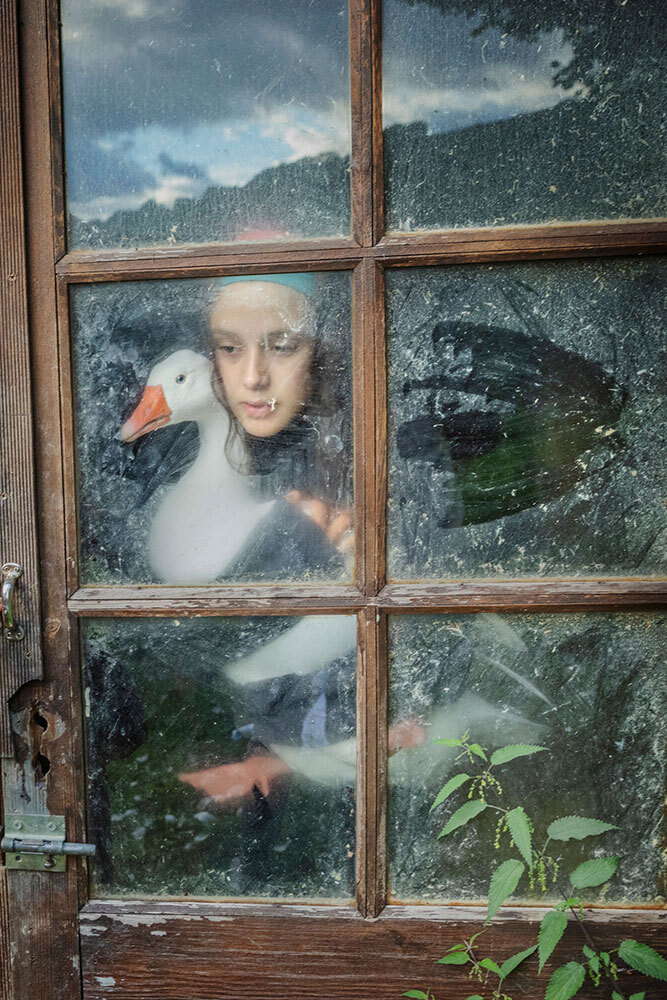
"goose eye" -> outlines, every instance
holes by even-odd
[[[181,384],[185,382],[186,378],[187,377],[183,374],[178,374],[180,375],[176,376],[175,381],[177,384]]]

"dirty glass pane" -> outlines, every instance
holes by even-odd
[[[664,262],[659,258],[629,260],[534,262],[529,265],[457,266],[388,273],[390,443],[389,447],[388,566],[392,579],[534,575],[659,574],[666,568],[667,529],[664,486],[667,469],[667,357],[664,340],[665,303]]]
[[[355,690],[355,618],[314,616],[307,618],[264,618],[86,621],[82,632],[88,759],[90,837],[98,846],[92,869],[95,895],[151,894],[160,895],[350,898],[354,890]]]
[[[540,5],[520,0],[383,0],[383,98],[387,228],[402,231],[594,219],[663,216],[666,209],[664,126],[667,103],[663,7],[651,0],[583,4],[577,0],[550,0]]]
[[[390,758],[389,845],[391,891],[394,899],[476,900],[487,897],[490,874],[502,860],[518,856],[503,832],[500,850],[493,849],[499,813],[489,807],[464,828],[437,839],[452,813],[467,802],[472,782],[467,782],[430,813],[429,809],[440,789],[455,774],[477,775],[484,766],[479,757],[457,757],[461,750],[433,743],[435,739],[461,738],[464,733],[489,751],[510,744],[542,745],[546,751],[493,768],[503,792],[487,784],[487,803],[507,810],[522,804],[534,824],[533,844],[543,847],[546,827],[556,818],[573,815],[600,819],[620,827],[597,838],[568,842],[552,840],[546,853],[560,862],[556,884],[550,865],[547,870],[548,898],[557,897],[577,864],[595,855],[622,856],[618,874],[606,885],[583,891],[584,898],[612,903],[665,901],[667,870],[660,846],[665,834],[663,808],[667,770],[667,677],[664,660],[667,620],[663,614],[634,614],[401,616],[390,621],[390,722],[395,728],[400,721],[403,747]],[[532,891],[525,873],[514,898],[533,901],[545,899],[538,886]],[[479,798],[479,784],[471,798]]]
[[[167,4],[151,0],[62,0],[62,62],[69,243],[74,249],[324,236],[349,233],[349,173],[350,125],[347,3],[343,0],[276,0],[269,4],[255,0],[172,0]]]
[[[350,357],[349,276],[345,273],[265,275],[259,280],[219,279],[125,283],[73,287],[71,295],[74,356],[75,413],[81,581],[107,584],[137,582],[196,585],[220,581],[331,580],[352,578],[352,427]]]

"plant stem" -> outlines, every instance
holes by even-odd
[[[569,908],[576,920],[581,930],[587,945],[597,955],[599,955],[599,951],[586,926],[583,919],[577,912],[571,904]],[[617,982],[611,975],[606,966],[602,962],[603,970],[605,976],[609,981],[613,988],[623,1000],[626,1000]],[[568,897],[561,889],[561,894],[567,902]]]

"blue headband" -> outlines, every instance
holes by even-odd
[[[265,274],[257,274],[237,276],[229,276],[220,278],[217,284],[221,287],[244,281],[266,282],[279,284],[293,289],[309,297],[314,298],[316,293],[316,277],[314,273],[301,272],[301,273]]]

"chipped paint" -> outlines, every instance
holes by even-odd
[[[110,976],[95,976],[98,983],[101,987],[110,987],[116,985],[116,981],[114,977]]]

